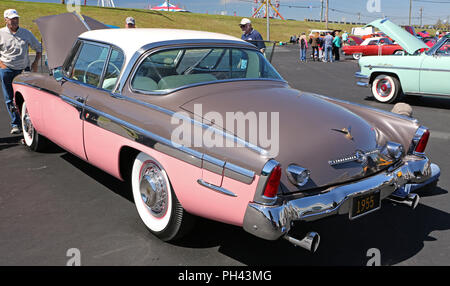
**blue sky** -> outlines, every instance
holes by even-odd
[[[358,17],[363,22],[369,22],[374,19],[386,16],[398,24],[408,24],[409,18],[409,0],[329,0],[330,11],[329,14],[330,20],[358,21]],[[253,4],[254,0],[172,0],[170,3],[176,4],[190,11],[198,13],[218,14],[225,10],[228,15],[246,16],[247,17],[251,16]],[[439,17],[442,21],[449,19],[450,13],[450,0],[412,0],[412,24],[419,24],[420,8],[423,8],[423,24],[435,24]],[[301,20],[305,18],[320,19],[321,8],[321,0],[280,0],[280,13],[287,19],[292,19]],[[116,7],[137,8],[146,8],[149,4],[153,6],[161,4],[165,0],[114,0]],[[379,3],[380,12],[370,11],[366,8],[368,3]],[[59,3],[61,0],[27,0],[25,1]],[[87,5],[97,5],[98,0],[87,0]],[[85,0],[80,0],[83,4]]]

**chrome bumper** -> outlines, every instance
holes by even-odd
[[[355,76],[358,80],[356,84],[361,87],[368,87],[369,85],[369,76],[364,75],[359,72],[357,72],[356,71]]]
[[[421,184],[437,174],[432,174],[431,164],[428,158],[424,156],[420,157],[413,155],[408,155],[403,159],[403,163],[399,166],[391,168],[381,173],[365,179],[352,183],[331,188],[327,192],[322,194],[284,201],[280,204],[274,205],[265,205],[253,202],[248,205],[245,214],[243,228],[248,232],[256,236],[269,240],[275,240],[288,233],[292,222],[297,221],[312,221],[334,215],[351,213],[351,204],[353,196],[368,194],[375,191],[380,191],[380,200],[385,199],[398,189],[408,184]]]

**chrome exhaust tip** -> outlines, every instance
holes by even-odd
[[[296,239],[288,235],[285,235],[284,238],[294,245],[299,246],[313,253],[315,253],[319,246],[320,242],[320,236],[318,233],[314,232],[310,232],[301,240]]]
[[[388,197],[389,200],[396,203],[405,205],[413,209],[415,209],[417,206],[420,200],[420,196],[419,195],[414,193],[409,193],[406,198],[401,198],[394,196],[392,196]]]

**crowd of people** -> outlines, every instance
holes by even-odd
[[[330,32],[332,31],[324,33],[313,33],[308,35],[308,37],[304,31],[299,37],[295,35],[291,37],[290,42],[293,43],[298,44],[300,52],[299,58],[301,62],[307,62],[307,51],[311,49],[311,57],[313,61],[333,62],[340,60],[341,49],[343,45],[348,44],[348,34],[349,33],[345,32],[341,35],[339,31]]]

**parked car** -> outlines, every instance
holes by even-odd
[[[403,50],[401,46],[393,43],[389,38],[385,37],[376,37],[372,38],[369,38],[363,41],[360,45],[346,46],[342,48],[344,55],[351,55],[355,59],[359,59],[363,56],[383,55],[402,54]]]
[[[395,102],[401,94],[434,95],[450,95],[450,82],[448,79],[450,72],[450,37],[447,35],[441,38],[435,45],[430,48],[422,41],[412,35],[388,20],[376,20],[368,25],[376,27],[391,37],[400,44],[406,53],[402,56],[387,56],[365,57],[359,60],[360,71],[355,75],[358,79],[358,85],[366,87],[370,87],[373,95],[377,101],[387,103]]]
[[[24,73],[16,77],[13,83],[16,107],[21,113],[25,146],[30,150],[41,151],[49,139],[68,151],[119,179],[130,182],[135,204],[140,218],[149,231],[164,241],[179,239],[188,230],[195,215],[238,226],[255,236],[269,240],[285,238],[294,244],[315,252],[319,244],[319,235],[311,230],[303,239],[295,239],[289,234],[294,222],[312,221],[339,214],[355,219],[380,209],[384,199],[415,207],[420,196],[409,192],[411,186],[436,181],[440,171],[424,154],[430,132],[415,119],[319,95],[305,93],[291,88],[256,47],[237,38],[221,34],[186,30],[156,29],[101,29],[82,32],[90,27],[83,18],[64,14],[37,19],[48,55],[48,65],[53,74]],[[266,118],[271,129],[279,140],[279,151],[273,153],[265,143],[247,138],[254,130],[234,131],[234,125],[251,119],[232,120],[233,128],[218,118],[227,114],[252,111],[256,114],[271,112],[275,117]],[[186,136],[187,141],[178,142],[180,122],[184,122],[200,135],[225,141],[225,145],[189,144],[191,136]]]

